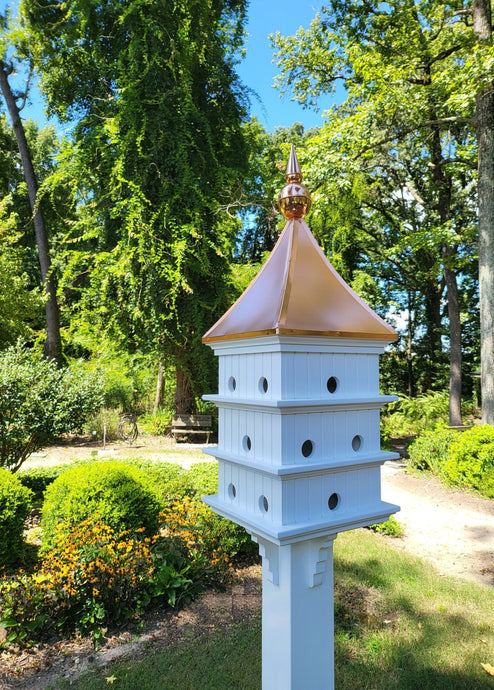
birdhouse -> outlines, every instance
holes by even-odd
[[[384,521],[400,508],[381,500],[380,465],[397,455],[380,450],[379,408],[396,398],[379,394],[379,355],[397,335],[340,277],[318,246],[304,218],[310,206],[310,195],[305,187],[293,146],[286,173],[287,184],[280,194],[280,207],[288,222],[266,263],[246,291],[203,338],[219,358],[219,394],[204,396],[218,407],[219,420],[218,445],[204,451],[217,458],[219,467],[218,494],[204,499],[216,512],[245,527],[259,545],[263,560],[263,688],[314,690],[333,687],[332,654],[332,542],[339,532]]]

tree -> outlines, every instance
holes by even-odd
[[[416,143],[410,163],[414,164],[418,157],[428,162],[424,169],[430,201],[420,204],[425,197],[417,192],[417,181],[410,178],[403,180],[408,187],[409,204],[413,198],[432,219],[430,229],[439,240],[436,245],[441,259],[443,277],[448,294],[450,359],[450,424],[461,424],[460,398],[461,380],[461,333],[457,289],[458,265],[458,241],[462,242],[461,214],[453,215],[455,180],[474,166],[471,155],[473,86],[479,71],[478,67],[462,71],[462,65],[472,48],[474,39],[466,13],[444,3],[432,3],[419,0],[398,0],[376,7],[375,3],[334,0],[316,17],[308,31],[300,30],[295,38],[276,37],[279,64],[282,70],[280,84],[291,88],[302,103],[312,105],[334,89],[337,82],[343,81],[347,90],[347,99],[341,107],[332,111],[332,117],[347,118],[347,127],[341,125],[339,133],[346,154],[345,166],[357,164],[365,170],[373,151],[382,150],[390,154],[412,138]]]
[[[478,194],[479,266],[480,320],[481,334],[481,371],[482,419],[484,424],[494,425],[494,82],[490,74],[486,83],[480,82],[481,87],[476,94],[476,125],[478,148]],[[479,48],[492,50],[492,17],[490,0],[473,0],[471,8],[473,23],[473,28]]]
[[[9,79],[14,70],[13,60],[7,57],[7,49],[6,37],[7,19],[0,14],[0,29],[5,32],[0,41],[0,89],[8,109],[19,151],[24,176],[28,191],[29,199],[36,239],[43,286],[46,294],[45,308],[46,316],[46,330],[45,353],[49,358],[59,361],[61,354],[60,327],[59,310],[55,280],[51,268],[51,261],[47,233],[41,200],[38,195],[38,182],[20,113],[27,98],[27,93],[17,93],[12,89]]]
[[[236,52],[241,43],[245,9],[245,0],[190,0],[152,5],[135,0],[127,3],[76,0],[69,5],[23,5],[22,12],[36,48],[36,61],[50,109],[62,118],[78,120],[74,132],[77,155],[91,189],[95,219],[92,236],[79,245],[78,261],[71,261],[72,281],[85,274],[87,303],[93,305],[92,320],[112,331],[131,348],[141,347],[159,356],[170,355],[177,366],[176,411],[189,412],[213,370],[209,354],[200,344],[201,336],[229,303],[230,285],[229,260],[238,223],[219,211],[223,201],[245,172],[246,154],[241,128],[244,112],[241,87],[234,69]]]

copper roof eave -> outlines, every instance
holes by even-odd
[[[392,342],[398,339],[398,333],[383,335],[385,334],[379,333],[347,332],[341,331],[326,331],[302,330],[283,328],[274,328],[263,330],[243,333],[222,335],[218,336],[203,336],[202,343],[209,343],[244,339],[274,335],[287,335],[325,337],[377,340],[381,341]]]

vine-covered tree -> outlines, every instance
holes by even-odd
[[[183,0],[167,3],[74,0],[64,4],[22,4],[22,16],[30,31],[42,87],[52,113],[77,122],[73,132],[76,156],[90,186],[95,217],[92,234],[72,237],[79,250],[71,262],[72,282],[83,276],[85,296],[79,307],[99,328],[110,328],[132,348],[139,347],[175,358],[177,376],[176,410],[190,412],[195,395],[202,391],[211,364],[205,365],[206,349],[200,345],[200,337],[229,302],[229,256],[237,223],[218,210],[245,171],[246,155],[241,126],[244,117],[243,94],[235,69],[236,54],[242,42],[246,0]]]

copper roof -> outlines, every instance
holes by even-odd
[[[307,335],[375,339],[390,341],[398,337],[396,332],[364,302],[343,280],[329,262],[318,245],[304,219],[294,218],[288,222],[270,256],[256,277],[237,301],[202,338],[205,343],[217,341],[271,335]]]

